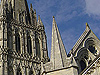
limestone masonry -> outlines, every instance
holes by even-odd
[[[47,40],[46,34],[45,33],[45,29],[40,17],[41,16],[36,17],[36,12],[35,8],[34,11],[31,3],[30,8],[30,10],[29,10],[27,2],[27,0],[1,0],[0,9],[0,75],[100,75],[100,41],[92,31],[87,23],[86,24],[86,28],[85,30],[76,43],[67,55],[66,51],[59,32],[56,22],[54,17],[53,16],[52,31],[52,37],[51,54],[51,58],[48,57]]]

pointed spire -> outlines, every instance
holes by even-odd
[[[40,15],[38,15],[38,26],[40,26]]]
[[[41,26],[44,26],[42,20],[40,18],[40,22]]]
[[[51,53],[51,60],[50,60],[53,64],[53,69],[58,69],[64,67],[65,67],[66,63],[65,62],[67,58],[67,56],[65,48],[62,40],[57,26],[54,16],[53,15],[53,19],[52,32],[52,40]]]
[[[30,5],[30,16],[32,26],[34,23],[34,13],[33,8],[31,3]]]
[[[34,14],[36,14],[36,9],[34,9]]]
[[[30,5],[30,11],[34,12],[33,11],[33,8],[31,3]]]
[[[34,8],[32,6],[32,2],[30,5],[30,8]]]
[[[43,26],[42,20],[41,19],[39,14],[38,17],[38,24],[42,26]]]
[[[40,21],[40,15],[38,15],[38,21]]]
[[[86,24],[86,29],[89,30],[90,28],[87,22]]]
[[[35,27],[37,24],[37,19],[36,14],[36,10],[34,8],[34,21]]]

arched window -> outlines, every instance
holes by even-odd
[[[12,29],[8,28],[7,39],[8,42],[7,43],[8,48],[11,49],[12,49],[12,32],[10,30]]]
[[[18,33],[17,33],[15,37],[16,51],[18,51],[16,52],[20,53],[20,37]]]
[[[29,54],[32,54],[32,48],[31,41],[31,37],[29,36],[27,36],[27,50]]]
[[[22,75],[21,69],[19,67],[17,70],[17,74],[15,75]]]
[[[81,71],[83,71],[86,67],[86,63],[82,60],[80,61]]]
[[[29,72],[29,75],[33,75],[33,71],[31,69]]]
[[[14,75],[13,67],[9,66],[8,71],[8,75]]]
[[[36,38],[36,55],[39,56],[40,56],[40,45],[39,40],[40,39]]]
[[[88,47],[90,48],[88,48],[91,53],[95,54],[96,52],[95,47],[91,46]]]

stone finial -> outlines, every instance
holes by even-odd
[[[40,21],[40,15],[38,15],[38,21]]]
[[[31,3],[30,5],[30,11],[34,12],[33,11],[33,8]]]
[[[54,15],[53,18],[55,18]]]
[[[33,8],[32,5],[33,4],[30,4],[30,8]]]
[[[86,29],[90,29],[89,25],[88,24],[87,22],[86,24]]]
[[[34,9],[34,14],[36,14],[36,9]]]

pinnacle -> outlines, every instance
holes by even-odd
[[[88,23],[86,21],[86,26],[88,26]]]
[[[55,18],[54,15],[53,18]]]
[[[31,9],[32,8],[32,4],[30,4]]]
[[[38,20],[40,20],[40,15],[38,15]]]
[[[33,11],[33,8],[31,3],[30,6],[30,11]]]
[[[87,22],[86,23],[86,29],[90,29],[90,28]]]
[[[34,14],[36,14],[36,9],[34,9]]]

